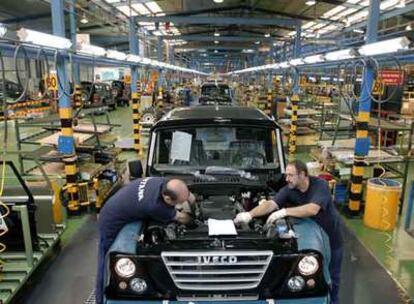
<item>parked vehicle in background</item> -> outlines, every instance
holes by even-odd
[[[113,97],[111,85],[105,83],[97,82],[93,83],[88,81],[81,81],[82,90],[81,97],[83,105],[87,108],[90,107],[108,106],[111,110],[116,108],[116,104]]]
[[[12,103],[16,102],[17,98],[22,94],[23,90],[22,86],[17,83],[14,82],[9,80],[5,80],[6,97],[5,99],[6,103]],[[3,81],[0,80],[0,98],[3,98]]]
[[[123,81],[117,80],[113,80],[111,83],[112,93],[114,100],[118,107],[119,106],[129,106],[130,94],[130,86],[125,84]]]
[[[204,105],[210,105],[214,104],[225,105],[230,105],[233,103],[233,99],[232,92],[229,86],[226,84],[218,82],[210,82],[208,83],[204,83],[201,87],[201,95],[199,99],[199,104]]]

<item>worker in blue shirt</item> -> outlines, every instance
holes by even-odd
[[[331,303],[335,304],[339,304],[339,290],[341,266],[343,253],[342,221],[334,205],[329,187],[326,181],[316,177],[309,177],[306,165],[300,161],[295,161],[288,164],[286,170],[286,179],[287,185],[280,190],[273,199],[267,200],[262,200],[259,205],[248,212],[239,213],[234,220],[235,224],[246,224],[256,217],[261,217],[270,214],[267,220],[267,224],[273,224],[276,220],[289,216],[300,218],[311,217],[325,231],[329,238],[331,250],[331,261],[329,267],[332,283],[330,291]]]
[[[187,223],[191,221],[191,217],[188,213],[177,211],[174,206],[185,202],[194,203],[195,199],[183,181],[178,179],[173,179],[169,180],[161,177],[149,177],[135,180],[123,187],[106,202],[99,215],[99,230],[100,236],[98,254],[98,266],[96,288],[96,303],[101,304],[103,301],[103,290],[104,278],[105,256],[117,235],[124,225],[136,221],[150,219],[167,223],[174,220],[183,223]]]

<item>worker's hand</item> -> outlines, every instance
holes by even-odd
[[[249,212],[242,212],[237,214],[235,219],[233,220],[235,224],[248,224],[252,219],[252,217]]]
[[[283,218],[287,216],[287,212],[285,208],[284,208],[282,209],[281,209],[272,213],[268,218],[266,222],[266,224],[267,226],[272,224],[279,219]]]
[[[187,201],[191,204],[194,204],[196,202],[196,198],[194,194],[190,192],[190,194]]]

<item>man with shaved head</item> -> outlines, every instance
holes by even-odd
[[[193,194],[189,190],[186,184],[180,179],[168,179],[160,177],[149,177],[135,180],[123,187],[111,197],[107,201],[101,211],[99,217],[99,227],[100,237],[98,257],[98,267],[96,291],[96,298],[97,304],[103,303],[103,272],[105,265],[105,255],[121,229],[125,225],[134,221],[150,219],[161,222],[167,223],[175,220],[181,223],[188,223],[191,219],[190,214],[176,210],[174,206],[185,202],[194,203],[195,199]]]

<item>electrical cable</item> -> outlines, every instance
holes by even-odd
[[[45,83],[45,82],[42,77],[45,76],[45,80],[49,78],[50,76],[50,67],[47,54],[46,53],[43,48],[39,48],[38,52],[37,53],[35,64],[35,73],[37,77],[38,78],[35,78],[40,80],[39,85],[39,90],[41,93],[41,96],[37,97],[30,96],[30,99],[35,101],[44,99],[48,94],[49,92],[47,84],[45,85],[44,85],[43,92],[41,92],[41,90],[40,85],[42,82]],[[43,61],[46,63],[46,73],[47,74],[43,75],[42,64],[40,58],[42,54],[44,59]]]
[[[23,45],[19,44],[16,48],[14,54],[14,59],[16,76],[18,83],[23,89],[21,94],[18,98],[11,102],[13,103],[21,101],[26,95],[26,94],[28,87],[30,75],[27,75],[25,83],[23,87],[22,82],[20,76],[19,68],[17,62],[19,52],[21,49],[24,55],[24,61],[26,69],[26,71],[30,72],[30,65],[27,53],[25,48]]]
[[[62,85],[59,75],[58,76],[56,72],[56,76],[58,85],[58,92],[61,91],[62,93],[60,94],[58,93],[57,99],[59,99],[65,95],[70,98],[73,96],[70,92],[70,87],[69,90],[69,95],[65,90],[65,84]],[[57,68],[58,61],[60,57],[64,58],[62,56],[56,48],[54,55],[54,58],[55,68]],[[71,57],[72,56],[68,57],[71,58]]]

